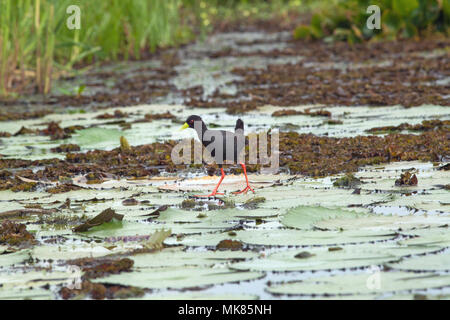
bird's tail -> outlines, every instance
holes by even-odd
[[[244,126],[244,122],[240,119],[239,119],[236,121],[235,132],[239,129],[243,131],[242,132],[243,134]]]

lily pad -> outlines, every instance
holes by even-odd
[[[332,246],[346,244],[368,243],[387,240],[397,238],[396,234],[384,232],[352,231],[354,230],[340,232],[338,231],[307,231],[288,229],[276,229],[274,230],[260,230],[238,231],[236,238],[247,244],[270,246]]]
[[[0,268],[13,265],[22,263],[30,257],[30,251],[27,249],[23,250],[21,250],[14,252],[10,253],[6,253],[4,252],[0,254]],[[0,276],[1,278],[1,273]]]
[[[257,253],[249,251],[185,251],[181,248],[167,248],[153,253],[139,254],[132,257],[134,261],[134,269],[140,269],[157,268],[166,266],[167,267],[195,266],[202,267],[212,267],[215,265],[228,265],[234,262],[256,257]]]
[[[396,269],[412,271],[441,271],[450,272],[450,250],[443,251],[445,252],[435,254],[423,255],[415,257],[409,259],[405,259],[397,263],[390,264],[390,266]]]
[[[300,207],[293,208],[287,211],[287,212],[281,219],[281,223],[286,226],[298,229],[310,229],[314,226],[317,226],[316,222],[327,219],[341,218],[348,218],[352,220],[364,215],[348,210],[344,210],[340,208],[327,208],[323,207],[303,206],[298,206]]]
[[[266,290],[272,294],[301,295],[344,295],[349,296],[388,292],[395,292],[405,290],[413,290],[434,288],[438,288],[450,285],[450,275],[440,275],[433,273],[412,273],[396,271],[390,272],[377,272],[370,271],[357,274],[342,274],[324,277],[315,277],[300,281],[272,285]]]
[[[133,271],[133,272],[109,276],[105,278],[95,279],[94,282],[125,285],[138,285],[143,288],[168,288],[177,289],[202,287],[214,284],[252,280],[263,277],[265,273],[253,272],[247,272],[233,271],[227,268],[207,268],[183,266],[185,267],[172,267],[152,268],[151,272],[140,270]]]
[[[347,246],[339,247],[339,250],[332,250],[334,247],[326,247],[308,248],[306,252],[300,249],[294,250],[284,250],[270,254],[266,257],[264,256],[241,262],[234,263],[231,267],[233,269],[255,271],[276,271],[280,272],[287,271],[318,271],[359,268],[399,261],[404,256],[408,256],[412,254],[422,254],[439,250],[439,247],[400,247],[391,245],[379,244],[363,244],[361,245]],[[299,252],[304,254],[299,257]]]
[[[309,257],[305,257],[300,259],[296,257],[300,251],[298,250],[290,250],[278,252],[271,254],[265,258],[254,259],[249,261],[240,262],[233,264],[231,268],[240,270],[261,271],[312,271],[329,270],[355,268],[381,264],[386,262],[398,260],[398,258],[388,253],[369,246],[345,246],[342,250],[330,251],[324,247],[308,249]]]
[[[383,231],[402,231],[414,229],[433,227],[438,227],[450,223],[450,217],[430,216],[415,216],[411,215],[407,216],[382,216],[373,215],[357,218],[338,218],[323,220],[315,223],[314,226],[321,229],[334,230],[360,230]]]
[[[260,297],[253,295],[242,293],[227,293],[215,294],[204,292],[187,292],[185,293],[161,294],[154,294],[142,297],[142,300],[218,300],[222,301],[227,300],[256,300]]]

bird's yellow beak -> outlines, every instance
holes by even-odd
[[[188,123],[184,123],[184,125],[179,129],[180,131],[185,129],[189,127]]]

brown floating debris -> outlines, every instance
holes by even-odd
[[[353,188],[354,188],[360,185],[361,184],[361,180],[357,178],[352,174],[348,174],[334,181],[333,185],[338,187]]]
[[[17,112],[0,112],[0,121],[24,120],[27,119],[34,119],[38,118],[43,117],[48,114],[50,114],[54,111],[46,110],[36,110],[38,111]]]
[[[104,223],[110,222],[113,218],[117,220],[122,221],[124,216],[120,214],[117,214],[113,209],[109,208],[101,212],[100,214],[83,224],[74,228],[73,231],[76,232],[84,232],[95,226],[98,226]]]
[[[56,140],[70,138],[71,136],[70,134],[65,132],[57,123],[52,121],[48,125],[47,129],[45,129],[41,131],[40,132],[41,135],[46,135],[51,137],[51,140]]]
[[[82,299],[86,297],[86,296],[96,300],[111,299],[124,299],[143,296],[145,294],[145,290],[140,288],[131,286],[109,285],[98,283],[93,283],[88,280],[83,280],[80,285],[79,289],[71,287],[63,287],[59,292],[63,299]]]
[[[134,261],[128,258],[116,259],[106,259],[102,258],[98,259],[92,258],[82,258],[68,261],[68,264],[72,265],[76,265],[82,268],[82,271],[85,272],[83,277],[91,279],[95,278],[104,277],[111,274],[118,274],[122,272],[126,272],[130,271],[134,264]]]
[[[139,204],[140,202],[137,200],[133,198],[130,198],[126,199],[122,201],[122,205],[127,206],[134,206]]]
[[[35,214],[36,215],[48,214],[56,212],[56,210],[54,209],[31,208],[25,208],[27,209],[19,209],[0,212],[0,219],[19,218],[26,216]]]
[[[164,113],[152,114],[149,113],[144,115],[145,120],[150,121],[154,120],[167,119],[174,119],[176,118],[173,114],[168,111]]]
[[[335,119],[329,119],[323,122],[325,124],[332,125],[336,125],[343,124],[343,121]]]
[[[263,197],[256,197],[248,200],[243,204],[243,208],[244,207],[248,209],[254,209],[261,203],[265,202],[267,200]]]
[[[285,109],[273,112],[272,115],[274,117],[288,116],[295,115],[299,115],[318,116],[322,116],[331,117],[331,112],[321,109],[317,111],[311,111],[309,108],[304,111],[295,110],[291,109]]]
[[[216,250],[239,250],[243,248],[243,244],[241,241],[235,240],[223,240],[219,242],[216,247]]]
[[[103,182],[104,180],[105,174],[104,174],[101,172],[93,172],[86,174],[85,177],[87,181],[85,182],[88,184],[99,184]]]
[[[366,130],[367,132],[376,133],[381,133],[399,131],[407,130],[408,131],[429,131],[438,129],[442,128],[448,131],[450,130],[450,120],[442,120],[444,121],[438,120],[424,120],[421,124],[417,124],[413,125],[407,123],[403,123],[397,126],[376,127]]]
[[[77,185],[69,183],[61,183],[57,185],[46,190],[49,193],[53,194],[64,193],[66,192],[79,190],[83,189],[83,188]]]
[[[181,204],[181,208],[185,209],[189,209],[194,208],[196,204],[195,200],[191,199],[187,199],[183,200]]]
[[[302,252],[301,252],[295,255],[294,257],[298,259],[304,259],[309,258],[313,256],[315,256],[315,254],[311,254],[310,252],[304,251]]]
[[[97,116],[96,118],[99,119],[109,119],[120,118],[124,118],[128,116],[128,114],[123,112],[120,110],[115,110],[113,114],[111,114],[105,113]]]
[[[80,147],[76,144],[62,144],[57,147],[51,149],[52,152],[63,153],[71,152],[80,151]]]
[[[408,171],[402,174],[401,174],[400,178],[395,181],[395,185],[398,186],[415,186],[418,184],[418,180],[416,175],[411,173],[411,172]]]
[[[26,230],[25,224],[16,223],[8,220],[4,220],[0,226],[0,244],[15,245],[20,245],[26,243],[33,243],[35,240],[34,236]]]

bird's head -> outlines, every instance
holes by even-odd
[[[203,122],[200,116],[196,115],[192,115],[190,116],[189,116],[184,124],[181,128],[181,130],[188,128],[194,128],[196,122]]]

